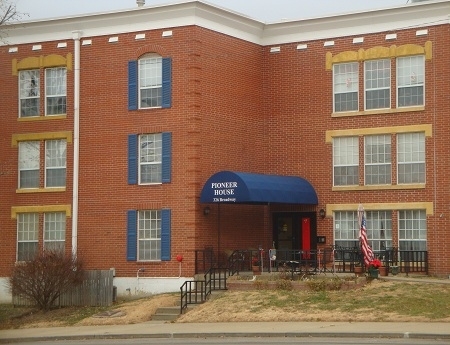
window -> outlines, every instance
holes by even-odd
[[[359,150],[358,137],[341,137],[333,139],[333,159],[334,181],[334,186],[355,185],[359,184],[358,176],[359,162]]]
[[[365,143],[364,146],[365,168],[365,185],[391,184],[391,135],[375,135],[373,136],[366,136],[364,139]]]
[[[148,134],[139,136],[139,184],[154,183],[161,183],[162,179],[161,171],[162,153],[162,137],[161,133],[157,134]]]
[[[170,261],[171,257],[171,211],[168,209],[160,210],[129,210],[127,213],[127,261]]]
[[[366,61],[364,64],[365,90],[365,106],[366,110],[385,108],[390,108],[390,85],[391,81],[390,70],[390,60],[387,59],[380,60]]]
[[[149,261],[160,260],[161,256],[161,212],[156,210],[150,211],[138,211],[138,261]]]
[[[49,140],[45,142],[46,150],[46,158],[45,162],[46,170],[45,187],[64,187],[66,184],[66,140]]]
[[[40,110],[40,70],[25,70],[19,72],[19,91],[20,105],[19,116],[22,117],[39,116]]]
[[[371,246],[374,251],[382,251],[387,249],[392,248],[392,222],[391,211],[366,211],[366,223],[367,235],[369,242]]]
[[[397,85],[398,105],[399,107],[424,105],[424,95],[425,73],[425,64],[424,56],[411,56],[409,57],[402,57],[397,59]]]
[[[158,107],[163,108],[171,108],[171,85],[172,63],[170,58],[162,58],[155,54],[147,54],[137,61],[135,60],[128,62],[128,109],[132,110],[152,108]]]
[[[358,63],[354,62],[355,63],[347,63],[337,64],[333,66],[334,104],[334,112],[353,111],[358,111],[358,102],[359,76]]]
[[[38,237],[39,217],[38,213],[23,213],[17,215],[17,238],[18,242],[17,251],[17,261],[28,261],[32,259],[36,254],[38,250]]]
[[[399,250],[427,250],[427,233],[426,214],[425,210],[405,210],[403,211],[399,211],[398,218],[399,216]]]
[[[419,183],[425,183],[425,135],[422,131],[421,133],[404,133],[398,134],[397,142],[398,180],[398,184]]]
[[[49,68],[45,69],[45,115],[58,115],[66,113],[66,79],[67,71],[65,67],[59,67],[55,68]],[[35,69],[33,70],[24,70],[19,72],[19,92],[20,104],[19,117],[25,117],[40,116],[40,69]]]
[[[45,70],[46,106],[46,115],[66,114],[66,68],[49,68]]]
[[[139,98],[140,108],[160,107],[162,103],[162,60],[160,56],[151,55],[138,60],[139,68]]]
[[[335,246],[343,248],[352,248],[359,247],[359,227],[357,213],[356,211],[343,211],[339,212],[334,212],[334,228]]]
[[[140,135],[132,134],[128,136],[128,184],[147,184],[170,183],[171,179],[171,132],[164,132],[153,134],[144,134]]]
[[[40,141],[29,141],[27,142],[19,142],[19,188],[39,188],[39,182],[40,172],[39,168],[40,164]]]
[[[19,189],[34,188],[41,188],[41,183],[40,148],[41,146],[39,141],[21,141],[18,145],[19,177]],[[45,171],[45,175],[42,179],[45,183],[45,188],[62,187],[66,187],[66,153],[67,139],[58,139],[56,140],[45,140],[45,168],[41,171]]]
[[[47,212],[43,214],[44,220],[43,222],[44,226],[43,230],[39,231],[40,218],[38,213],[21,213],[17,214],[17,261],[28,261],[34,258],[39,249],[39,238],[43,235],[43,242],[41,241],[42,248],[40,249],[64,252],[65,248],[66,218],[65,212]]]
[[[410,56],[400,57],[396,59],[396,79],[392,78],[391,73],[391,69],[392,59],[387,59],[367,60],[360,64],[363,66],[364,88],[364,104],[365,110],[390,109],[393,103],[391,99],[391,89],[396,90],[397,94],[396,104],[397,108],[405,107],[420,106],[424,106],[425,68],[425,55],[418,55],[416,56]],[[358,111],[360,99],[359,92],[359,62],[346,62],[333,64],[333,112],[345,112]]]
[[[57,212],[53,213],[44,213],[44,250],[58,251],[63,252],[65,251],[65,236],[66,220],[66,216],[64,212]]]

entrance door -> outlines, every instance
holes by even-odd
[[[306,213],[301,212],[297,213],[273,213],[273,241],[276,249],[281,251],[286,250],[313,250],[317,249],[317,241],[316,214],[313,212],[308,212]]]

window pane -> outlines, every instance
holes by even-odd
[[[148,134],[139,136],[139,162],[140,166],[139,173],[139,180],[141,184],[148,183],[161,183],[162,179],[162,133],[156,134]]]
[[[399,211],[399,250],[426,250],[427,244],[427,235],[426,214],[425,210],[406,210],[402,211]]]
[[[19,86],[20,108],[20,117],[39,116],[39,112],[40,82],[40,74],[39,70],[29,70],[25,71],[19,71]]]
[[[365,87],[366,109],[371,109],[390,108],[390,68],[390,60],[386,59],[381,60],[367,61],[364,63],[365,68]]]
[[[158,210],[147,210],[138,212],[138,260],[141,261],[161,260],[161,212]]]
[[[44,213],[44,249],[48,250],[59,251],[64,252],[65,244],[66,215],[64,212],[54,212],[50,213]]]
[[[398,181],[399,184],[404,183],[425,183],[425,135],[422,131],[421,133],[402,133],[397,136],[397,141]]]
[[[366,136],[364,139],[365,144],[364,148],[365,166],[365,185],[382,184],[391,184],[391,139],[390,135],[377,135],[375,136]]]
[[[65,187],[66,183],[66,140],[49,140],[45,142],[46,146],[46,159],[45,163],[46,167],[46,187]]]
[[[46,69],[46,78],[45,83],[46,89],[46,115],[65,114],[66,112],[66,68],[52,68],[50,69]]]
[[[425,62],[424,56],[412,56],[408,57],[397,58],[397,83],[398,105],[399,107],[410,106],[424,105],[424,95],[425,73]]]
[[[160,107],[162,102],[162,60],[161,56],[151,55],[139,60],[139,72],[140,108]]]
[[[359,156],[358,137],[342,137],[333,139],[333,146],[334,184],[335,186],[344,185],[358,185],[359,183],[358,177],[359,163]]]
[[[19,142],[19,155],[18,159],[19,161],[19,188],[39,188],[39,180],[40,150],[40,145],[39,141],[28,141],[26,142]]]
[[[358,92],[359,78],[358,63],[344,63],[342,64],[337,64],[333,66],[333,82],[334,104],[334,112],[353,111],[358,110]]]
[[[17,249],[17,261],[27,261],[32,259],[36,255],[38,247],[38,233],[39,217],[37,213],[23,213],[17,215],[17,236],[18,244]]]
[[[374,251],[383,251],[387,249],[392,248],[392,222],[391,211],[366,211],[366,222],[367,235],[369,242],[371,246]]]

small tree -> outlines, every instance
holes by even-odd
[[[66,255],[60,251],[45,251],[36,255],[32,260],[17,264],[14,268],[9,280],[9,286],[12,294],[24,297],[34,301],[39,309],[47,311],[51,308],[60,295],[72,288],[81,284],[84,277],[84,273],[82,261],[69,255]]]

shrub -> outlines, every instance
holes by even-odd
[[[331,279],[313,279],[309,281],[307,281],[307,285],[310,290],[318,292],[319,291],[334,291],[341,290],[344,280],[338,277],[334,277]]]
[[[66,255],[60,251],[44,251],[29,261],[19,263],[15,266],[9,279],[9,287],[13,296],[21,296],[34,302],[39,309],[47,311],[52,307],[54,303],[61,294],[82,283],[84,276],[83,264],[81,260]]]
[[[293,288],[291,281],[286,279],[280,279],[276,281],[276,288],[279,290],[292,290]]]

